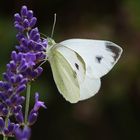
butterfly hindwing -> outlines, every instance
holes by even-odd
[[[77,74],[65,57],[65,55],[64,57],[59,49],[59,47],[55,47],[57,48],[55,50],[54,48],[51,54],[51,58],[50,56],[51,59],[49,60],[51,65],[52,70],[54,79],[56,84],[59,91],[64,97],[64,98],[72,103],[74,103],[78,101],[80,97],[80,93],[79,82],[77,76]]]
[[[84,67],[86,67],[84,62],[80,55],[76,53],[76,52],[71,49],[67,48],[67,47],[60,44],[56,44],[56,48],[57,50],[66,60],[68,62],[75,73],[79,83],[80,85],[84,80],[86,72],[86,68]]]

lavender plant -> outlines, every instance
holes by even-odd
[[[3,78],[0,82],[0,131],[3,136],[3,140],[7,140],[9,136],[10,137],[16,137],[17,140],[27,140],[30,138],[31,132],[30,126],[31,126],[36,122],[38,115],[38,111],[40,107],[46,108],[43,101],[39,101],[39,93],[35,93],[35,102],[34,106],[30,112],[29,111],[30,96],[31,88],[31,83],[39,76],[40,76],[43,70],[40,64],[46,57],[45,53],[47,45],[47,40],[45,39],[41,39],[40,34],[38,29],[35,25],[37,20],[37,18],[33,16],[33,12],[32,10],[28,10],[26,6],[22,6],[20,13],[16,13],[14,16],[15,22],[14,20],[14,25],[18,32],[16,36],[19,42],[19,43],[16,47],[17,51],[13,51],[11,54],[11,60],[7,65],[6,67],[7,69],[5,73],[3,73]],[[27,89],[26,96],[21,95]],[[21,108],[25,102],[25,111]]]

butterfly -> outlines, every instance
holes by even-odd
[[[46,50],[47,60],[49,61],[52,71],[54,80],[59,91],[63,96],[66,100],[72,103],[75,103],[79,101],[87,99],[91,97],[96,94],[99,90],[101,85],[101,77],[107,74],[113,67],[116,64],[120,57],[122,53],[122,48],[117,45],[116,44],[109,41],[100,40],[84,39],[71,39],[63,41],[59,43],[55,43],[54,39],[48,38],[48,46]]]

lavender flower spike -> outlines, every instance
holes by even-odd
[[[27,140],[29,139],[31,134],[31,129],[28,127],[36,121],[38,115],[38,111],[40,107],[42,107],[46,108],[46,107],[43,102],[39,101],[39,96],[37,93],[35,99],[36,99],[35,104],[33,108],[30,112],[30,113],[29,117],[27,112],[27,116],[29,119],[29,123],[27,124],[22,108],[23,103],[26,99],[25,98],[22,94],[27,89],[27,85],[33,81],[39,76],[40,76],[43,70],[40,64],[46,57],[46,53],[45,53],[47,45],[47,41],[46,39],[42,39],[41,40],[39,31],[37,27],[34,27],[36,23],[37,19],[37,18],[33,16],[33,11],[28,9],[26,6],[22,6],[20,13],[16,13],[14,16],[15,22],[14,20],[14,25],[18,32],[16,36],[19,42],[19,43],[16,47],[17,51],[12,51],[11,55],[11,59],[10,61],[6,66],[6,72],[3,73],[3,78],[1,82],[0,80],[0,127],[1,133],[5,138],[7,137],[11,137],[16,136],[17,140]],[[24,126],[23,130],[21,128]]]

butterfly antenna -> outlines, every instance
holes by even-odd
[[[42,37],[40,38],[44,38],[43,39],[48,37],[48,36],[40,32],[40,34]]]
[[[47,60],[44,60],[38,67],[42,66],[45,62],[46,63]]]
[[[56,23],[56,12],[54,15],[54,20],[52,30],[51,34],[51,38],[53,38],[54,31]]]

